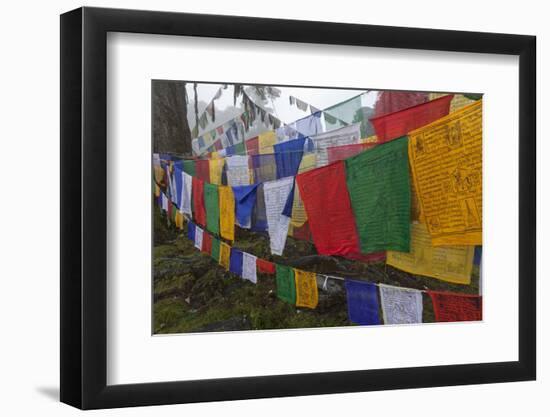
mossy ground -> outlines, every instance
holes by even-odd
[[[185,230],[178,230],[155,208],[153,261],[154,313],[154,334],[216,331],[304,328],[354,325],[347,319],[347,307],[345,295],[341,281],[333,281],[330,293],[319,291],[319,306],[313,310],[295,307],[277,299],[275,280],[273,275],[258,274],[258,283],[255,285],[223,269],[208,255],[198,251],[192,242],[187,239]],[[428,289],[474,294],[478,294],[479,270],[474,264],[471,284],[466,286],[448,283],[430,278],[412,275],[381,263],[369,264],[328,257],[317,257],[314,246],[308,242],[288,238],[284,257],[272,256],[269,252],[269,241],[267,236],[238,229],[234,246],[262,258],[295,266],[299,263],[303,269],[322,273],[349,277],[411,288]],[[423,322],[434,322],[432,303],[427,295],[423,294],[424,313]]]

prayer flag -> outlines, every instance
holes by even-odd
[[[204,182],[196,177],[193,177],[192,180],[193,202],[193,206],[194,218],[196,222],[202,226],[206,225],[206,213],[204,205]]]
[[[203,229],[200,227],[196,227],[195,232],[195,236],[194,245],[196,249],[202,250],[203,238]]]
[[[450,105],[450,109],[449,113],[456,111],[472,103],[481,97],[474,99],[470,98],[465,95],[461,94],[454,94]],[[430,93],[428,99],[433,100],[446,95],[449,93]]]
[[[276,175],[278,179],[291,176],[295,176],[298,172],[302,157],[304,148],[305,138],[301,138],[280,143],[274,145],[275,158],[276,164]]]
[[[252,138],[251,138],[246,141],[245,142],[247,153],[249,155],[257,155],[259,152],[259,137],[257,136]]]
[[[378,93],[377,101],[376,101],[374,109],[374,116],[377,117],[392,113],[427,102],[429,98],[428,94],[423,92],[384,91],[383,91]]]
[[[187,237],[190,241],[195,242],[195,232],[196,228],[195,224],[191,221],[188,221],[187,224]]]
[[[290,218],[282,214],[294,182],[294,177],[289,177],[282,179],[264,183],[264,195],[266,211],[271,254],[282,255],[284,250]]]
[[[428,291],[428,295],[430,296],[433,303],[435,318],[437,322],[473,321],[482,321],[482,297],[477,295],[471,295],[451,293],[432,291]]]
[[[294,269],[296,293],[296,307],[305,307],[313,309],[317,307],[318,301],[318,294],[316,273]]]
[[[180,210],[191,218],[192,214],[192,189],[193,177],[186,172],[182,172],[182,181],[183,179],[182,190],[181,203]]]
[[[265,204],[264,191],[264,184],[260,183],[257,188],[256,195],[256,201],[253,208],[252,213],[251,230],[258,232],[263,232],[267,231],[267,217]]]
[[[276,142],[277,137],[275,131],[266,131],[258,136],[259,150],[259,154],[273,154],[273,146]]]
[[[219,264],[225,268],[227,270],[229,270],[230,265],[231,247],[227,244],[224,242],[220,241],[220,251]]]
[[[327,149],[331,147],[354,144],[358,144],[361,136],[360,125],[361,124],[357,123],[352,125],[333,130],[310,137],[313,142],[314,149],[317,156],[317,166],[320,167],[328,165],[328,156]]]
[[[209,162],[209,171],[210,183],[218,185],[221,185],[221,176],[225,161],[222,157],[217,159],[210,159]]]
[[[254,155],[250,156],[252,162],[252,166],[254,177],[255,183],[260,183],[275,180],[277,176],[277,167],[275,158],[275,154],[261,154],[259,155]]]
[[[294,305],[296,302],[296,289],[295,284],[294,269],[288,266],[276,264],[276,276],[277,294],[278,298],[286,302]]]
[[[202,249],[201,249],[203,253],[211,254],[212,246],[212,235],[209,233],[203,233]]]
[[[235,248],[231,248],[230,260],[230,264],[229,271],[239,276],[242,276],[243,262],[243,252]]]
[[[444,246],[434,247],[425,224],[417,223],[411,225],[411,244],[410,253],[390,251],[387,252],[387,264],[415,275],[421,275],[430,277],[449,282],[460,284],[470,284],[475,246]]]
[[[248,156],[239,155],[235,155],[226,158],[227,178],[227,184],[231,186],[249,185],[250,183]]]
[[[413,177],[422,213],[434,246],[449,245],[482,245],[482,101],[477,101],[472,104],[454,112],[448,116],[420,129],[410,132],[409,155]]]
[[[370,253],[385,250],[391,250],[409,252],[410,238],[410,191],[407,136],[376,147],[346,160],[346,167],[347,187],[350,197],[360,241],[361,253]]]
[[[173,201],[178,207],[179,208],[181,208],[182,199],[183,185],[183,177],[182,175],[183,171],[177,167],[175,165],[172,173],[172,177],[173,177],[172,181],[175,185],[175,195]]]
[[[196,174],[195,160],[184,160],[183,163],[183,171],[187,173],[189,175],[193,177],[197,175]]]
[[[220,257],[220,240],[214,237],[212,237],[211,251],[211,255],[212,259],[219,263]]]
[[[218,192],[219,192],[220,220],[220,235],[224,238],[230,241],[234,241],[235,217],[235,202],[232,189],[228,186],[219,186]]]
[[[379,284],[380,297],[384,322],[386,324],[403,324],[422,323],[423,303],[421,291],[413,289],[391,286],[383,284]]]
[[[359,238],[346,182],[345,165],[343,161],[297,175],[296,179],[305,208],[314,244],[319,254],[326,255],[339,255],[343,256],[356,255],[360,254]]]
[[[379,311],[379,305],[378,301],[377,288],[375,284],[363,281],[346,280],[345,285],[347,297],[348,310],[349,320],[354,323],[361,325],[373,325],[380,324]]]
[[[204,195],[206,215],[206,226],[209,231],[215,234],[219,235],[220,231],[219,224],[220,216],[219,199],[218,186],[214,184],[206,183],[204,186]]]
[[[325,122],[328,131],[357,122],[362,121],[363,119],[361,93],[351,98],[327,108],[324,110]]]
[[[427,125],[449,114],[450,102],[454,96],[449,95],[396,112],[381,116],[372,118],[370,120],[374,127],[378,138],[378,142],[381,143],[403,136],[414,130]]]
[[[243,279],[246,279],[256,284],[257,282],[257,257],[249,253],[243,252],[242,255],[243,256],[242,261],[242,275]]]
[[[256,199],[258,184],[255,185],[246,185],[233,187],[233,192],[235,200],[236,214],[236,221],[239,226],[243,228],[251,228],[251,219],[252,213]]]
[[[259,258],[257,258],[257,270],[259,273],[270,274],[275,274],[276,272],[275,264],[269,261]]]
[[[201,160],[196,160],[196,177],[203,181],[204,182],[210,182],[210,173],[209,160],[207,159],[199,159]]]

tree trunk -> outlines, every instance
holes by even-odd
[[[187,83],[178,81],[172,81],[156,80],[152,82],[153,144],[153,150],[157,153],[171,153],[184,154],[188,156],[192,155],[191,139],[192,141],[191,133],[187,119],[187,106],[185,89]]]

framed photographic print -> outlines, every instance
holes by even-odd
[[[145,11],[82,8],[61,15],[61,401],[85,409],[531,380],[536,376],[535,326],[535,38],[530,36]]]

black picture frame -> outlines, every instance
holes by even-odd
[[[532,380],[536,378],[536,211],[536,40],[534,36],[302,21],[164,12],[93,8],[83,7],[61,15],[61,309],[61,401],[79,408],[87,409],[291,396]],[[108,32],[122,32],[328,44],[514,55],[519,56],[519,332],[519,361],[506,362],[266,376],[119,385],[107,386],[107,271],[106,267],[107,211],[107,96],[106,49]]]

